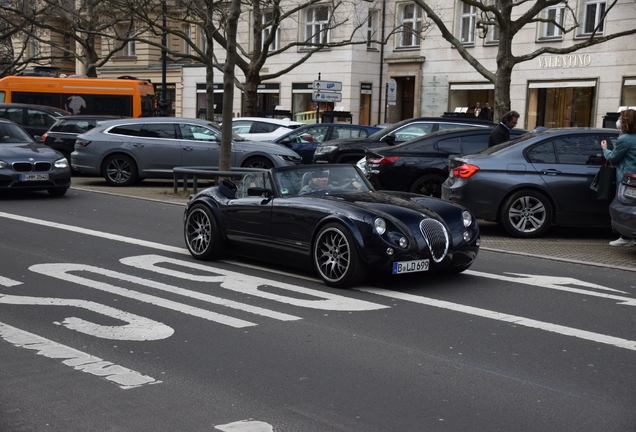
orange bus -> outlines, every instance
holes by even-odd
[[[8,76],[0,79],[0,102],[34,104],[60,108],[68,111],[75,115],[82,114],[113,115],[131,117],[149,117],[155,115],[155,98],[153,85],[149,81],[128,77],[117,79],[83,78],[72,77],[64,78],[40,76]]]

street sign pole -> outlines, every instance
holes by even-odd
[[[318,101],[315,103],[317,104],[316,117],[316,124],[320,123],[319,122],[320,104],[320,102]],[[319,82],[321,78],[321,74],[319,71],[318,76],[318,80]]]

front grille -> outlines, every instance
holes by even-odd
[[[49,162],[37,162],[33,163],[29,162],[16,162],[12,164],[12,166],[14,171],[19,172],[47,172],[51,170],[52,164]]]
[[[449,238],[448,233],[444,225],[437,220],[428,218],[421,221],[420,225],[420,229],[430,251],[433,261],[437,263],[441,262],[445,257],[448,251],[449,245]]]

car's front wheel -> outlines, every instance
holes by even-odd
[[[443,176],[436,174],[425,174],[417,179],[412,185],[410,189],[410,192],[416,193],[437,198],[441,198],[441,189],[442,185],[445,180]]]
[[[209,208],[203,204],[197,204],[191,207],[186,216],[184,228],[185,241],[189,251],[194,258],[201,260],[205,260],[216,259],[222,257],[226,250],[226,248],[214,216]]]
[[[245,168],[254,168],[269,169],[273,167],[274,166],[272,162],[266,158],[264,157],[254,157],[247,159],[243,165],[241,165]]]
[[[104,162],[104,167],[103,171],[105,180],[112,186],[128,186],[133,184],[137,179],[137,168],[133,159],[127,155],[120,154],[109,156]]]
[[[362,261],[356,248],[353,237],[344,226],[336,223],[330,223],[323,226],[316,238],[313,248],[313,258],[315,267],[321,278],[327,285],[335,287],[347,287],[355,285],[363,281],[367,274],[368,270]]]
[[[501,209],[500,218],[500,223],[505,230],[514,237],[529,238],[539,237],[547,231],[551,223],[552,217],[552,206],[549,199],[543,194],[539,192],[531,190],[522,190],[511,195],[504,203]]]

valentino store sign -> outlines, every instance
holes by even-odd
[[[541,68],[570,68],[590,66],[591,62],[591,56],[588,54],[575,54],[573,55],[566,55],[546,56],[542,56],[538,58]]]

